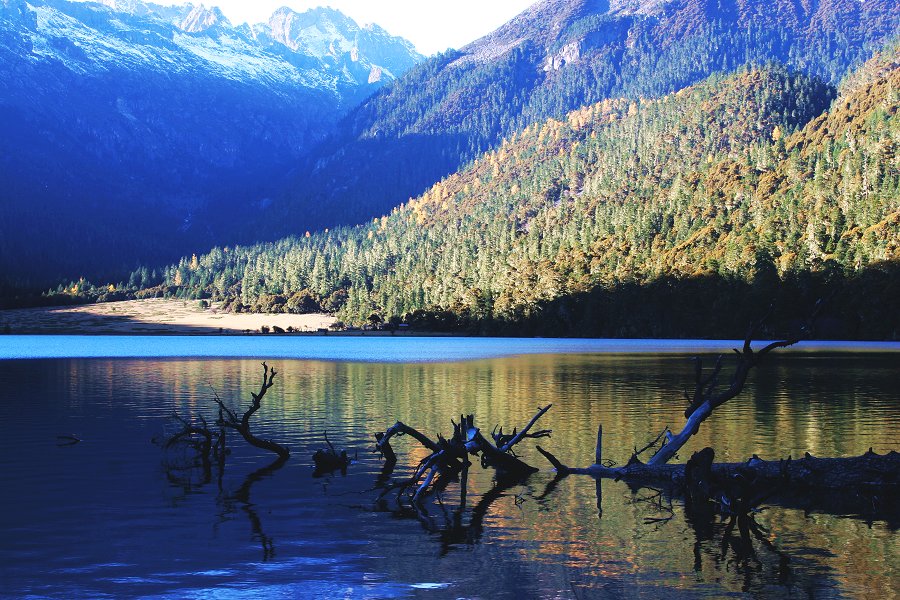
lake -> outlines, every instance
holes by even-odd
[[[694,380],[690,353],[728,351],[733,342],[308,337],[152,337],[0,336],[0,470],[4,481],[0,499],[0,595],[9,597],[103,598],[108,597],[582,598],[685,597],[891,597],[900,587],[900,522],[859,519],[773,506],[756,515],[772,546],[759,545],[748,559],[723,549],[722,525],[701,532],[684,514],[682,503],[613,481],[574,475],[558,481],[531,439],[520,444],[519,457],[542,470],[522,484],[498,488],[491,472],[472,465],[466,508],[458,513],[458,488],[452,487],[421,516],[375,500],[383,460],[372,451],[374,435],[399,419],[429,435],[452,434],[451,420],[470,412],[487,433],[498,423],[507,431],[527,423],[539,406],[554,405],[539,423],[554,435],[538,442],[569,465],[586,466],[593,461],[597,424],[604,426],[604,457],[622,462],[664,428],[683,423],[683,390]],[[900,448],[900,353],[896,344],[860,345],[830,343],[773,355],[751,378],[743,394],[718,409],[684,451],[715,446],[718,460],[796,456],[843,456]],[[171,412],[214,419],[213,394],[235,407],[246,407],[260,383],[262,358],[279,371],[254,420],[255,432],[291,446],[292,456],[282,468],[266,470],[274,458],[230,436],[231,453],[222,472],[188,468],[188,456],[153,443],[176,431]],[[325,445],[324,431],[332,442],[357,457],[346,473],[313,477],[311,454]],[[427,453],[405,437],[393,443],[400,460],[395,476],[408,474]],[[71,434],[82,441],[71,445],[58,436]]]

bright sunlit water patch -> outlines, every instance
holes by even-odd
[[[430,362],[358,362],[348,358],[347,344],[369,344],[365,356],[400,356],[378,339],[285,338],[285,348],[322,341],[344,346],[342,360],[294,360],[268,354],[270,339],[256,337],[253,358],[73,358],[0,361],[0,471],[5,477],[0,503],[0,595],[12,597],[94,598],[117,597],[196,598],[306,597],[315,598],[525,598],[789,596],[888,597],[900,586],[900,538],[893,523],[863,521],[773,506],[758,516],[777,548],[791,558],[787,575],[779,567],[779,556],[760,546],[756,560],[744,563],[721,557],[721,537],[700,535],[677,502],[672,507],[646,499],[653,491],[633,491],[621,483],[574,476],[558,481],[529,441],[519,455],[543,470],[518,486],[498,487],[491,473],[472,466],[467,504],[457,525],[447,519],[459,497],[453,485],[425,516],[398,511],[395,502],[377,506],[374,488],[383,463],[372,451],[373,434],[400,419],[431,435],[452,433],[451,419],[473,412],[481,428],[522,426],[539,406],[554,405],[540,423],[555,432],[540,444],[571,465],[592,463],[597,424],[604,425],[604,457],[621,462],[666,426],[683,422],[683,388],[693,380],[693,364],[678,353],[602,354],[584,348],[555,354],[547,349],[560,340],[534,340],[529,353],[517,340],[421,339],[413,354],[441,357]],[[900,392],[896,385],[900,355],[828,352],[772,356],[751,380],[744,394],[719,408],[687,451],[713,445],[722,460],[794,455],[843,456],[896,448],[900,442]],[[257,433],[291,446],[291,460],[274,472],[261,472],[273,459],[235,439],[222,477],[185,467],[150,441],[169,429],[171,411],[214,419],[213,391],[232,405],[245,406],[261,378],[260,358],[280,371],[255,420]],[[324,444],[324,431],[332,442],[358,458],[346,473],[314,478],[310,455]],[[405,437],[394,445],[401,460],[395,475],[408,474],[423,454]],[[234,338],[184,338],[185,348],[199,339],[205,352],[235,352]],[[131,351],[153,350],[147,339],[182,342],[180,338],[131,339]],[[81,443],[58,446],[59,434],[75,434]],[[511,347],[514,355],[475,359]],[[457,352],[470,360],[450,361]]]
[[[0,359],[83,358],[267,358],[361,362],[394,362],[409,363],[472,360],[529,354],[622,353],[638,353],[671,354],[728,352],[742,342],[722,340],[618,340],[604,339],[431,337],[366,335],[349,336],[333,335],[282,335],[214,336],[145,336],[12,335],[0,337]],[[900,343],[894,342],[802,342],[793,351],[872,352],[900,351]]]

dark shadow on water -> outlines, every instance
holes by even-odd
[[[224,460],[210,461],[201,461],[194,456],[187,463],[169,459],[164,462],[164,471],[166,479],[173,488],[180,490],[178,501],[198,492],[212,483],[214,475],[217,489],[216,503],[219,508],[217,525],[226,522],[230,516],[242,512],[250,523],[254,539],[260,543],[263,552],[262,561],[269,561],[275,557],[275,541],[266,533],[256,505],[251,500],[251,492],[254,485],[271,477],[287,463],[289,457],[280,457],[271,463],[248,474],[239,487],[232,491],[227,491],[224,487]]]

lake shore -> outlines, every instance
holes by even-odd
[[[71,306],[1,310],[0,315],[0,330],[15,334],[52,334],[117,335],[239,334],[258,331],[264,326],[271,328],[276,326],[286,331],[290,328],[299,332],[313,332],[328,328],[336,321],[335,317],[325,314],[256,314],[223,312],[215,303],[204,309],[197,300],[157,299],[147,299]]]

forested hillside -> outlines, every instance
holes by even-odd
[[[194,249],[263,241],[364,222],[427,190],[527,127],[612,98],[625,98],[640,104],[747,65],[777,64],[833,86],[900,30],[900,11],[888,0],[542,0],[490,35],[406,70],[420,59],[409,43],[374,27],[360,27],[334,10],[278,11],[264,24],[234,27],[217,8],[165,7],[139,2],[75,3],[64,0],[0,2],[0,70],[7,74],[0,87],[0,135],[6,150],[0,157],[0,295],[6,303],[64,278],[117,279],[139,264],[162,264]]]
[[[457,51],[432,58],[382,90],[349,115],[334,134],[297,169],[292,190],[263,215],[258,230],[284,234],[354,223],[387,211],[410,196],[417,196],[434,183],[495,146],[506,136],[548,118],[562,118],[570,111],[611,97],[651,98],[670,93],[717,73],[729,73],[747,64],[777,63],[836,85],[851,67],[863,61],[900,30],[900,15],[894,0],[726,0],[544,0],[493,33]]]
[[[831,296],[827,325],[833,335],[864,337],[896,336],[900,246],[900,165],[897,158],[900,67],[895,49],[871,59],[837,90],[818,80],[777,67],[744,69],[653,100],[606,100],[527,128],[420,196],[367,224],[248,247],[222,248],[185,259],[157,274],[145,269],[135,272],[125,288],[142,288],[141,293],[224,300],[232,310],[334,311],[347,322],[399,319],[424,327],[585,335],[741,335],[748,320],[777,300],[782,327],[805,315],[817,297]]]

